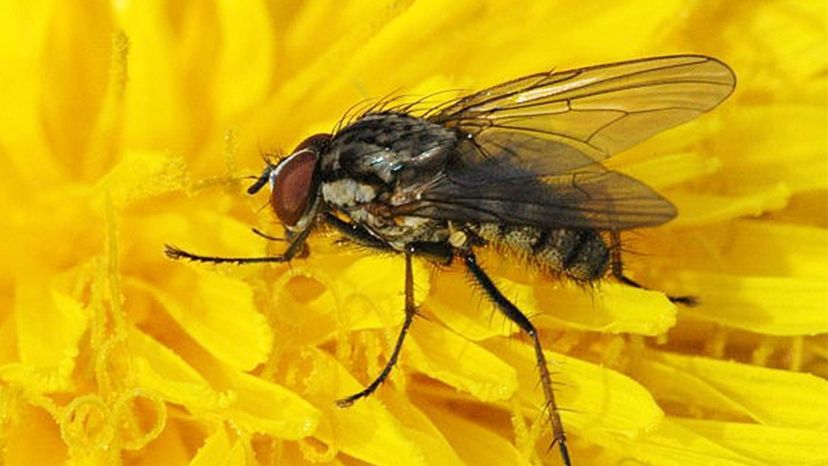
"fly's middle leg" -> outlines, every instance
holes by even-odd
[[[406,251],[405,256],[405,318],[394,348],[385,366],[381,372],[369,385],[359,392],[337,401],[337,405],[342,408],[351,406],[356,401],[370,395],[386,380],[397,361],[405,338],[416,314],[416,307],[414,299],[412,259],[412,254]]]
[[[392,249],[388,244],[372,235],[363,227],[357,224],[344,221],[339,218],[330,212],[324,214],[324,219],[327,224],[343,235],[346,242],[351,242],[357,245],[382,251],[390,252]]]
[[[553,437],[552,447],[557,444],[565,466],[571,466],[565,432],[558,411],[547,363],[536,328],[522,312],[498,290],[490,278],[478,264],[475,254],[470,249],[462,252],[465,265],[474,279],[481,287],[487,296],[505,316],[515,323],[527,334],[532,338],[541,384],[547,404],[547,412],[552,429]]]
[[[621,246],[620,231],[614,230],[610,232],[611,246],[610,245],[611,254],[611,273],[620,282],[633,287],[641,289],[649,289],[630,278],[625,275],[623,271],[623,264],[621,256]],[[671,302],[688,306],[693,306],[698,304],[698,299],[693,296],[678,296],[666,295]]]
[[[438,243],[411,243],[405,251],[405,303],[404,307],[405,315],[404,320],[391,355],[380,374],[367,386],[359,392],[337,401],[338,407],[348,407],[358,400],[370,395],[386,380],[397,361],[409,329],[418,310],[414,301],[414,290],[412,260],[413,255],[423,256],[433,260],[437,259],[446,262],[450,262],[453,254],[449,246]]]

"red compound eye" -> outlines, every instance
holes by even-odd
[[[282,161],[275,170],[273,181],[273,188],[270,202],[278,218],[285,224],[289,226],[294,226],[300,221],[307,208],[314,190],[314,175],[319,154],[311,149],[302,149]]]

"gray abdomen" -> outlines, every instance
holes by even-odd
[[[563,275],[577,282],[591,282],[604,276],[610,260],[609,248],[599,233],[594,230],[576,230],[566,229],[544,230],[533,227],[521,226],[510,226],[491,223],[477,225],[468,225],[471,230],[490,243],[501,248],[505,248],[551,273]]]

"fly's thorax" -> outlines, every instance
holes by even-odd
[[[457,144],[457,132],[423,119],[400,113],[385,112],[362,116],[334,135],[320,157],[320,192],[325,205],[350,217],[351,221],[364,227],[372,233],[394,247],[403,250],[405,244],[418,241],[438,242],[447,241],[448,233],[445,221],[405,215],[393,211],[398,205],[417,200],[419,187],[433,179],[444,169]]]
[[[591,282],[604,276],[611,258],[609,248],[600,233],[594,230],[555,229],[547,230],[529,226],[514,226],[491,223],[469,225],[470,230],[482,239],[523,259],[534,264],[551,273],[563,275],[577,282]]]
[[[457,142],[458,137],[455,131],[424,119],[400,113],[385,112],[366,115],[358,119],[334,135],[321,161],[320,167],[323,180],[330,181],[347,177],[361,181],[384,184],[391,188],[400,183],[406,183],[409,178],[432,176],[443,168]]]
[[[399,251],[405,250],[405,245],[414,242],[443,242],[449,237],[446,222],[422,217],[410,216],[395,216],[390,212],[389,193],[383,186],[358,181],[348,178],[342,178],[334,181],[321,183],[321,195],[327,206],[346,215],[351,222],[362,226]]]

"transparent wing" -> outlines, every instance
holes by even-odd
[[[439,176],[405,188],[407,198],[413,201],[394,207],[394,213],[463,222],[491,222],[515,225],[528,225],[546,228],[583,228],[609,230],[622,230],[665,223],[676,216],[676,211],[672,204],[644,184],[618,172],[610,171],[584,154],[565,144],[516,133],[488,133],[466,143],[461,149],[461,156]]]
[[[678,55],[643,59],[564,71],[535,74],[502,84],[465,97],[439,110],[429,120],[476,135],[491,129],[525,132],[568,144],[599,160],[630,147],[659,132],[687,121],[715,107],[732,93],[735,85],[735,75],[727,65],[713,58],[699,55]]]

